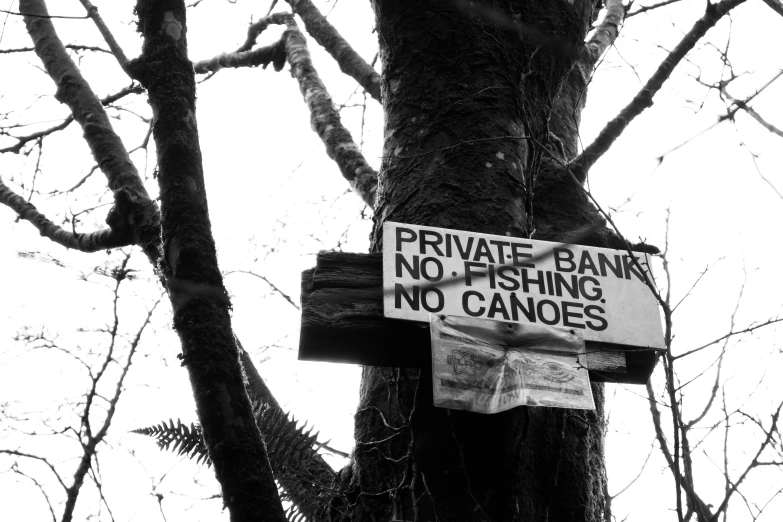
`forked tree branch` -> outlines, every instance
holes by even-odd
[[[126,56],[106,24],[98,12],[98,8],[91,3],[90,0],[80,0],[88,15],[93,21],[115,57],[121,68],[127,73],[128,60]]]
[[[152,315],[163,297],[163,293],[148,311],[146,317],[129,344],[129,351],[123,363],[114,352],[118,342],[117,328],[120,324],[117,305],[119,298],[119,287],[126,280],[127,272],[126,268],[130,257],[129,253],[112,276],[115,281],[114,287],[113,314],[114,320],[113,327],[109,332],[110,336],[109,347],[97,372],[90,371],[91,387],[86,395],[83,408],[80,413],[81,425],[79,440],[83,450],[79,463],[74,473],[72,485],[68,489],[62,518],[62,522],[71,522],[80,492],[85,479],[97,458],[98,446],[103,442],[110,427],[124,388],[123,384],[131,366],[142,335],[151,322]],[[97,392],[98,385],[110,363],[117,363],[120,368],[120,374],[115,383],[113,395],[104,397]],[[94,433],[91,426],[91,410],[95,400],[98,396],[106,401],[103,421],[99,425]]]
[[[603,54],[614,42],[619,34],[620,28],[626,16],[625,8],[621,0],[607,0],[605,7],[606,12],[603,18],[594,28],[590,36],[586,41],[579,60],[591,67],[595,65]]]
[[[5,454],[13,456],[23,457],[42,462],[49,468],[52,473],[56,478],[58,482],[64,491],[67,492],[68,488],[65,484],[62,478],[55,468],[53,464],[43,457],[33,454],[26,453],[15,450],[4,449],[0,449],[0,454]]]
[[[311,126],[325,144],[328,156],[335,161],[344,177],[360,197],[370,208],[374,208],[377,180],[377,173],[368,163],[353,139],[349,131],[345,128],[329,94],[312,63],[305,38],[299,29],[292,15],[288,13],[275,13],[254,24],[253,39],[271,24],[286,25],[286,30],[278,43],[255,50],[246,51],[247,43],[236,52],[222,55],[196,63],[194,67],[197,72],[213,71],[223,67],[237,67],[249,65],[268,65],[271,61],[277,70],[284,53],[291,67],[291,74],[297,81],[302,94],[311,114]]]
[[[674,49],[663,61],[641,90],[623,110],[602,129],[598,136],[582,153],[569,163],[569,167],[581,183],[585,181],[588,171],[603,154],[607,152],[614,142],[634,119],[653,104],[653,98],[670,76],[675,68],[687,54],[706,33],[710,29],[731,10],[746,0],[723,0],[717,4],[709,4],[705,13],[694,25]]]
[[[57,86],[56,99],[68,105],[72,112],[74,119],[83,127],[85,140],[89,145],[94,157],[107,177],[110,189],[128,188],[146,196],[146,190],[119,137],[113,130],[101,103],[66,52],[51,23],[47,18],[27,16],[25,21],[36,51],[46,70]],[[20,5],[25,7],[24,11],[43,15],[47,14],[46,5],[42,0],[21,0]]]
[[[70,232],[53,223],[32,204],[14,192],[0,178],[0,202],[15,211],[23,219],[29,222],[38,229],[41,235],[65,247],[85,252],[93,252],[132,244],[132,237],[122,234],[118,231],[108,229],[86,234]]]
[[[256,45],[258,37],[268,28],[270,24],[275,24],[273,15],[269,14],[248,27],[246,40],[235,52],[237,53],[249,51]],[[276,13],[277,16],[287,16],[287,13]]]
[[[62,122],[50,128],[23,136],[9,136],[17,140],[16,144],[4,148],[0,148],[0,153],[12,152],[13,153],[19,153],[24,145],[30,142],[47,136],[53,133],[67,128],[74,120],[73,115],[68,115]],[[107,106],[116,101],[130,94],[137,94],[144,91],[138,84],[133,84],[125,88],[100,100],[103,105]],[[68,49],[72,46],[64,46]],[[35,50],[31,47],[30,50]]]
[[[309,0],[285,0],[290,4],[293,11],[301,17],[309,34],[333,57],[338,64],[342,72],[352,77],[375,99],[380,102],[380,76],[348,43]],[[288,15],[282,12],[270,14],[251,25],[248,29],[246,41],[236,50],[234,54],[250,51],[256,43],[258,36],[272,23],[281,23],[274,21],[277,17]]]
[[[663,422],[651,381],[647,380],[646,387],[651,415],[656,436],[660,449],[675,480],[676,487],[684,489],[691,503],[706,509],[706,505],[697,494],[693,483],[686,479],[679,471],[679,460],[678,449],[673,456],[668,446],[668,442],[663,431]],[[672,416],[679,416],[678,406],[675,404],[672,408]],[[708,515],[705,520],[710,520]]]
[[[119,212],[132,210],[121,217],[132,218],[127,224],[132,231],[136,243],[140,244],[155,267],[160,255],[161,237],[160,214],[155,204],[150,201],[136,170],[119,138],[111,128],[106,113],[77,68],[66,53],[50,22],[44,0],[22,0],[23,10],[30,14],[25,20],[37,53],[48,72],[58,85],[57,99],[67,104],[71,109],[74,119],[83,126],[85,139],[114,191]],[[149,50],[143,65],[147,69],[145,79],[151,80],[151,98],[159,109],[157,124],[174,125],[176,131],[189,131],[195,128],[195,118],[183,120],[177,110],[185,103],[193,102],[194,91],[178,90],[181,86],[172,84],[168,68],[172,62],[150,62],[150,53],[158,60],[172,49],[165,50],[166,44],[156,40],[153,51]],[[148,29],[144,37],[177,40],[184,32],[177,16],[184,22],[184,7],[181,2],[169,1],[162,5],[139,1],[141,27]],[[183,162],[193,168],[197,159],[200,171],[199,151],[188,150],[188,155],[169,140],[163,145],[158,142],[158,152],[167,170],[173,166],[179,176]],[[236,490],[225,499],[235,506],[239,496],[255,498],[252,503],[270,499],[261,493],[263,488],[253,488],[253,493],[246,489]],[[282,519],[282,510],[277,500],[275,506],[267,505],[261,519],[278,520]],[[169,277],[168,287],[177,286],[180,290],[172,290],[173,294],[187,292],[180,287],[186,286],[200,288],[206,285],[192,284],[180,278]],[[264,466],[253,467],[254,462],[248,460],[244,464],[253,468],[252,477],[243,476],[237,477],[243,483],[257,479],[264,474]],[[243,363],[249,372],[254,372],[252,362],[246,357]],[[267,489],[276,497],[276,490],[270,476]],[[256,394],[263,383],[259,376],[254,387]],[[244,384],[240,382],[241,393],[247,402]],[[170,20],[171,11],[163,12],[166,8],[177,12],[174,19]],[[269,403],[275,400],[264,386]],[[235,351],[228,357],[238,364]],[[193,206],[186,193],[187,207]],[[169,97],[173,89],[179,96]],[[165,136],[172,139],[172,133],[163,132]],[[183,132],[174,132],[174,139]],[[61,125],[65,126],[73,120],[67,120]],[[179,58],[187,55],[180,50]],[[168,81],[160,81],[160,74]],[[180,301],[174,309],[184,305]],[[31,212],[28,207],[19,210]],[[141,207],[143,213],[134,212]],[[192,137],[193,133],[183,133]],[[201,296],[189,296],[196,299]]]
[[[201,74],[211,72],[216,72],[223,68],[231,68],[252,67],[261,66],[265,69],[271,62],[276,71],[281,71],[286,59],[284,37],[277,42],[270,45],[250,50],[238,51],[230,53],[223,53],[212,58],[194,63],[194,69],[196,73]]]
[[[770,446],[774,441],[774,435],[778,433],[778,426],[777,426],[781,411],[783,408],[783,402],[781,402],[771,417],[771,422],[769,430],[765,430],[765,438],[759,446],[753,458],[741,475],[731,486],[726,493],[723,500],[716,510],[715,515],[719,515],[727,509],[730,499],[747,477],[752,470],[761,465],[764,465],[760,459],[766,448]]]
[[[740,109],[744,110],[747,114],[759,123],[763,127],[774,134],[783,137],[783,130],[770,123],[748,104],[751,98],[754,97],[783,74],[783,69],[776,76],[749,98],[745,100],[738,100],[729,93],[725,84],[720,84],[720,92],[727,100]],[[730,115],[734,115],[730,110]]]
[[[20,10],[32,14],[24,18],[27,29],[33,41],[35,50],[46,70],[57,86],[56,100],[68,105],[75,119],[82,127],[85,139],[96,161],[107,178],[109,188],[114,192],[115,204],[107,219],[112,229],[119,229],[122,234],[133,234],[134,243],[140,245],[149,259],[156,263],[159,253],[156,244],[159,240],[159,215],[155,203],[150,199],[136,168],[121,140],[112,127],[102,104],[67,53],[50,20],[44,0],[20,0]]]
[[[328,21],[314,5],[310,0],[286,0],[295,14],[299,15],[304,23],[307,31],[337,62],[342,72],[354,78],[376,101],[381,102],[381,77],[350,45]]]
[[[680,2],[682,0],[664,0],[664,1],[654,4],[647,6],[643,6],[633,11],[628,13],[627,18],[628,18],[653,10],[664,7],[671,4]]]

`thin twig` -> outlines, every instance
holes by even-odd
[[[669,78],[676,67],[701,38],[726,14],[746,0],[724,0],[716,4],[708,4],[706,12],[693,26],[671,53],[666,57],[645,85],[633,99],[616,117],[606,124],[598,136],[582,153],[568,164],[581,184],[586,179],[587,173],[595,163],[611,146],[633,120],[645,110],[652,106],[654,96]]]
[[[1,9],[0,8],[0,13],[5,13],[5,14],[21,16],[36,18],[49,19],[60,19],[79,20],[83,20],[88,18],[88,16],[75,16],[57,15],[41,14],[29,12],[17,12]]]
[[[265,282],[273,291],[277,293],[298,310],[301,310],[300,306],[295,303],[292,298],[280,289],[273,283],[269,279],[262,275],[252,271],[248,270],[233,270],[228,272],[227,271],[227,275],[234,273],[240,273],[250,275],[258,278]]]
[[[638,9],[628,13],[626,18],[630,18],[639,14],[660,8],[671,4],[680,2],[682,0],[665,0],[665,1],[655,4],[647,6],[643,6]]]
[[[752,332],[763,327],[783,321],[783,318],[776,318],[774,319],[770,319],[762,323],[752,325],[741,330],[736,331],[732,331],[710,342],[681,354],[674,356],[673,361],[691,355],[733,336]]]
[[[12,191],[0,178],[0,204],[4,204],[13,210],[23,219],[29,222],[38,229],[39,233],[56,243],[66,247],[84,252],[93,252],[132,244],[132,238],[125,236],[111,229],[106,229],[90,233],[72,233],[55,224],[43,214],[31,203]]]
[[[128,60],[122,49],[98,12],[98,8],[91,3],[90,0],[80,0],[88,15],[93,21],[111,50],[121,68],[127,73]]]

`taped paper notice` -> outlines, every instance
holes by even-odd
[[[595,409],[585,362],[585,346],[581,331],[538,324],[525,324],[501,322],[492,320],[449,316],[432,314],[430,318],[432,349],[434,406],[485,413],[498,413],[521,405],[587,409]]]

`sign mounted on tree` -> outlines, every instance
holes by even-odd
[[[622,251],[437,228],[386,222],[383,228],[383,265],[384,315],[388,318],[427,322],[431,313],[580,329],[585,340],[648,348],[664,348],[664,342],[657,301],[644,280],[644,276],[627,252]],[[637,259],[644,270],[649,270],[647,254],[639,254]]]

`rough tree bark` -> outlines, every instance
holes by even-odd
[[[185,3],[181,0],[139,0],[136,7],[144,45],[141,57],[128,64],[128,69],[147,89],[153,113],[153,131],[157,152],[160,191],[162,255],[160,265],[169,293],[174,315],[173,324],[182,342],[182,364],[187,367],[203,434],[232,521],[258,521],[281,522],[285,519],[264,445],[254,419],[230,319],[230,302],[218,267],[215,244],[211,234],[195,111],[195,76],[187,52]]]
[[[384,158],[380,175],[373,249],[380,252],[380,227],[386,220],[514,236],[556,240],[600,218],[564,165],[577,151],[578,114],[584,102],[585,70],[591,70],[584,41],[595,15],[593,1],[519,1],[497,2],[376,0],[374,4],[383,65],[382,96],[386,119]],[[597,410],[589,412],[544,408],[519,408],[492,416],[433,408],[429,367],[418,371],[369,367],[364,369],[359,410],[356,417],[356,448],[352,480],[355,504],[353,520],[393,520],[596,521],[604,519],[605,472],[603,458],[603,388],[593,385]],[[606,247],[619,241],[604,229],[582,242]]]

